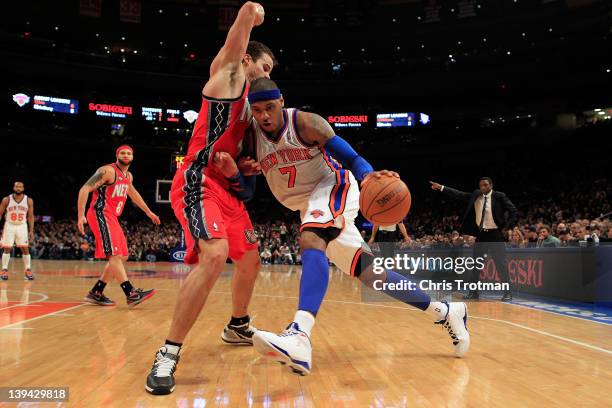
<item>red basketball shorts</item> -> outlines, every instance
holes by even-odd
[[[251,221],[245,208],[244,204],[212,178],[203,175],[203,168],[194,164],[182,166],[176,173],[172,185],[170,196],[173,210],[184,231],[187,252],[185,258],[185,263],[193,264],[198,262],[198,252],[197,239],[227,239],[229,247],[229,257],[234,260],[240,260],[246,251],[257,249],[257,241]]]
[[[117,217],[111,214],[104,213],[103,211],[97,211],[90,208],[87,214],[86,218],[95,238],[95,258],[100,259],[105,259],[114,255],[125,256],[129,255],[126,238]]]

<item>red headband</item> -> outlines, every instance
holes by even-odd
[[[133,150],[131,146],[127,145],[121,145],[123,146],[119,146],[116,151],[116,156],[118,156],[121,150],[130,150],[133,154]]]

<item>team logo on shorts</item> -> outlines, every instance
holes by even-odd
[[[246,239],[249,244],[253,244],[257,242],[257,237],[255,232],[251,229],[252,230],[244,230],[244,232]]]
[[[315,218],[317,218],[324,215],[324,212],[320,210],[314,210],[310,212],[310,216],[311,215]]]

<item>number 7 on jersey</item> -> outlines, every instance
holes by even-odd
[[[295,166],[290,166],[286,167],[283,167],[278,169],[281,174],[286,175],[284,174],[289,174],[288,184],[288,188],[293,188],[295,184],[296,172],[296,170]]]

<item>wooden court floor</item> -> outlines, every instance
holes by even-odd
[[[540,407],[544,406],[591,407],[611,406],[610,387],[612,383],[612,326],[497,302],[469,303],[472,349],[464,359],[453,358],[448,335],[425,314],[394,302],[362,303],[360,284],[333,270],[326,299],[313,332],[313,373],[307,377],[295,377],[278,365],[261,359],[252,348],[226,345],[218,337],[230,314],[231,264],[219,280],[203,312],[186,341],[178,371],[176,392],[168,396],[150,396],[143,388],[155,352],[167,335],[177,290],[186,271],[183,265],[136,263],[129,264],[131,280],[140,287],[158,289],[154,298],[129,311],[118,284],[110,284],[106,294],[119,303],[116,307],[98,307],[82,303],[82,299],[96,279],[103,263],[68,261],[36,261],[33,266],[37,279],[33,282],[24,282],[21,261],[12,259],[10,280],[0,284],[0,386],[69,386],[71,401],[61,404],[22,403],[18,406],[131,407],[241,407],[245,406],[286,407]],[[297,300],[300,267],[264,266],[260,275],[250,309],[256,326],[275,331],[283,329],[293,315]]]

